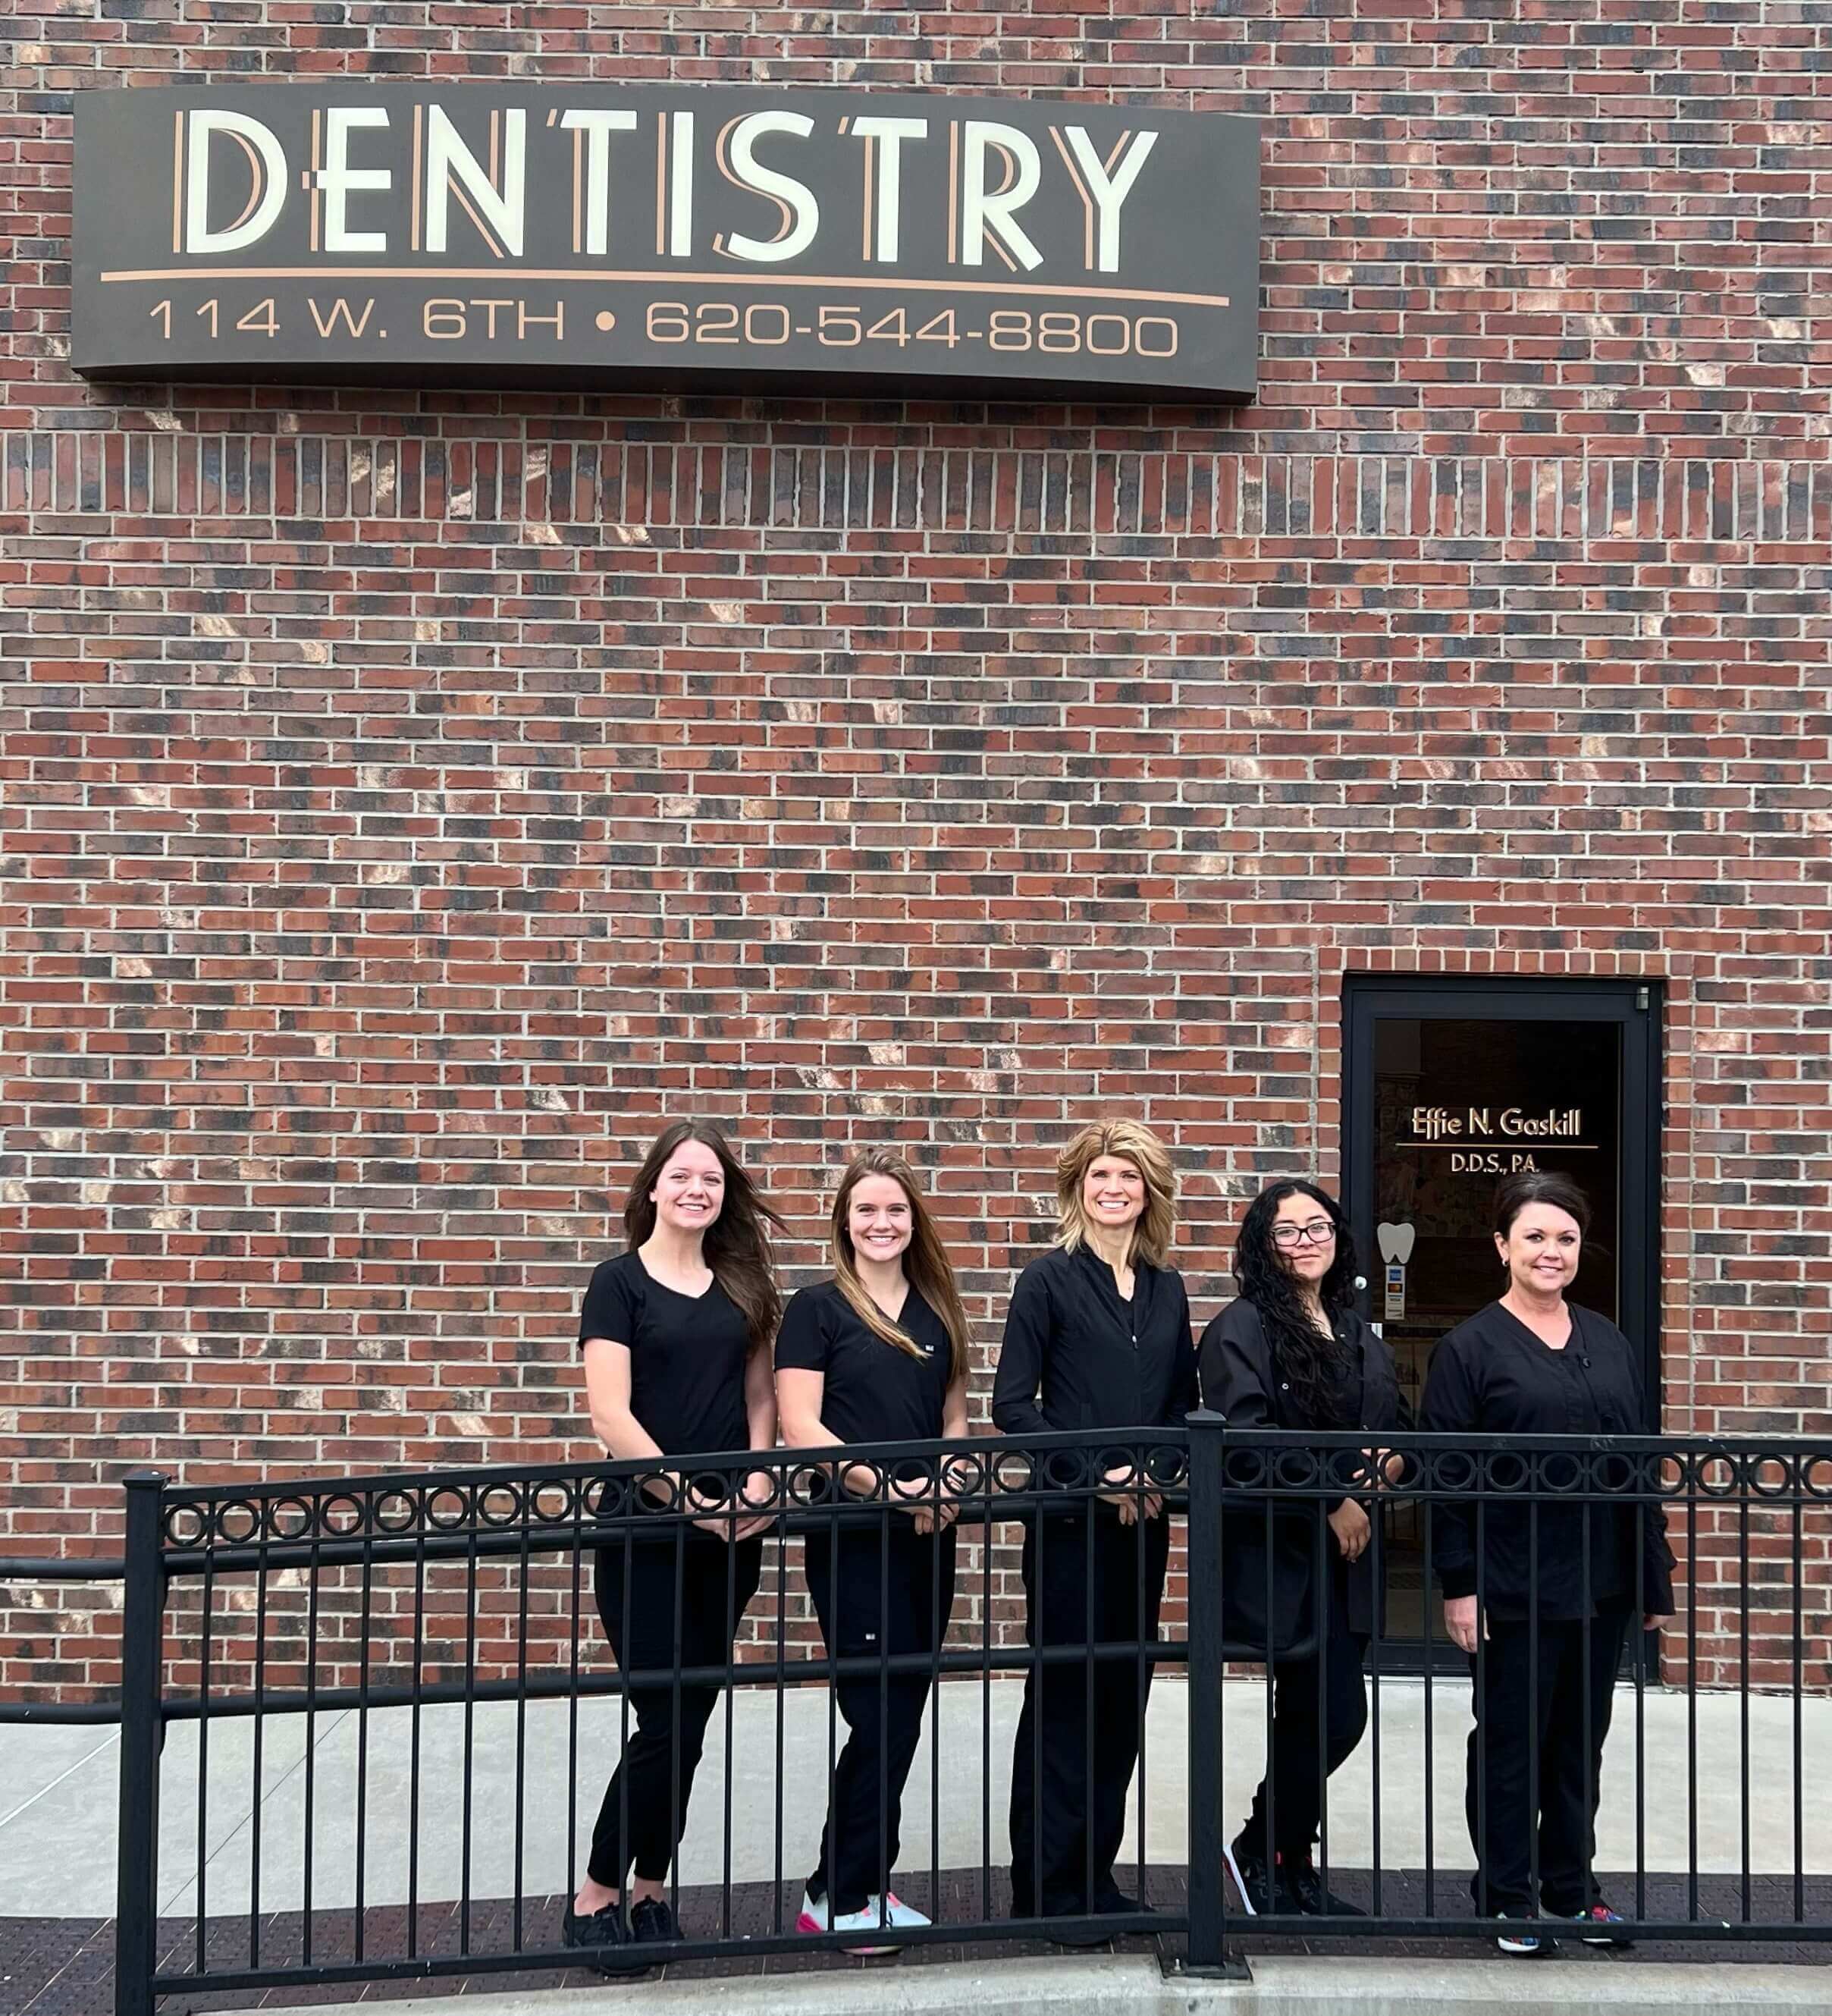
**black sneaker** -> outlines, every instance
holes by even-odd
[[[563,1917],[562,1942],[564,1948],[590,1949],[623,1947],[630,1942],[632,1935],[623,1920],[620,1904],[606,1905],[594,1913],[580,1914],[569,1903]],[[584,1963],[610,1978],[624,1978],[628,1971],[603,1959],[592,1958]]]
[[[1315,1916],[1358,1917],[1367,1915],[1361,1909],[1326,1889],[1319,1873],[1308,1852],[1301,1856],[1280,1855],[1276,1858],[1279,1875],[1301,1913]]]
[[[1247,1847],[1239,1838],[1225,1850],[1225,1857],[1248,1915],[1294,1914],[1301,1909],[1290,1887],[1282,1866],[1269,1866],[1263,1855]]]
[[[1097,1913],[1102,1916],[1120,1915],[1154,1915],[1153,1909],[1123,1891],[1110,1877],[1105,1882],[1097,1887],[1096,1907]]]
[[[682,1935],[672,1907],[665,1899],[645,1898],[637,1900],[632,1906],[631,1918],[632,1940],[638,1944],[678,1941]]]

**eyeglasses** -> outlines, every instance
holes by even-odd
[[[1320,1219],[1301,1225],[1294,1225],[1287,1222],[1274,1226],[1272,1235],[1275,1244],[1282,1247],[1294,1247],[1306,1240],[1319,1247],[1333,1242],[1336,1229],[1330,1221]]]

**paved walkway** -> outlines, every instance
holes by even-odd
[[[349,1951],[358,1921],[355,1843],[359,1771],[365,1810],[361,1921],[370,1953],[403,1952],[409,1879],[405,1818],[415,1795],[411,1713],[392,1710],[318,1716],[308,1751],[303,1717],[273,1718],[263,1733],[260,1798],[255,1798],[252,1722],[213,1723],[203,1773],[197,1726],[175,1725],[164,1757],[158,1892],[167,1965],[191,1966],[200,1902],[213,1967],[246,1963],[257,1844],[262,1965],[298,1953],[304,1919],[306,1798],[314,1812],[311,1905],[317,1958]],[[1607,1760],[1598,1865],[1618,1895],[1631,1896],[1639,1838],[1651,1913],[1743,1917],[1744,1755],[1755,1795],[1747,1843],[1749,1914],[1773,1921],[1793,1911],[1796,1782],[1807,1788],[1801,1821],[1808,1917],[1832,1922],[1832,1700],[1804,1704],[1798,1780],[1792,1704],[1780,1697],[1684,1697],[1622,1690]],[[577,1768],[568,1773],[569,1705],[478,1706],[467,1730],[462,1707],[428,1708],[420,1717],[416,1934],[422,1953],[455,1952],[466,1915],[473,1950],[497,1952],[530,1948],[552,1944],[569,1880],[568,1844],[583,1841],[617,1744],[618,1704],[579,1703]],[[106,2016],[111,1988],[117,1737],[113,1730],[9,1728],[0,1791],[0,2009],[13,2016]],[[810,1688],[775,1700],[743,1692],[714,1719],[681,1867],[689,1929],[713,1931],[729,1895],[734,1935],[761,1935],[790,1921],[822,1822],[828,1735],[827,1695]],[[992,1916],[1004,1914],[1005,1806],[1018,1683],[950,1683],[938,1707],[944,1771],[924,1741],[906,1803],[904,1893],[927,1906],[933,1861],[947,1922],[982,1918],[981,1863],[992,1863]],[[1382,1763],[1377,1835],[1389,1913],[1461,1911],[1470,1856],[1461,1809],[1467,1685],[1437,1681],[1431,1690],[1431,1881],[1426,1888],[1425,1689],[1419,1680],[1385,1680],[1378,1691]],[[1182,1910],[1186,1849],[1186,1690],[1180,1676],[1158,1684],[1148,1726],[1143,1793],[1148,1896],[1161,1907]],[[1330,1829],[1335,1888],[1366,1904],[1376,1835],[1372,1739],[1334,1783]],[[1227,1816],[1244,1813],[1262,1757],[1264,1690],[1248,1679],[1224,1690]],[[1714,1978],[1755,1985],[1757,1961],[1832,1961],[1832,1948],[1791,1942],[1760,1947],[1676,1945],[1638,1949],[1631,1971],[1740,1960]],[[706,1982],[858,1968],[841,1957],[797,1953],[675,1966],[668,1975]],[[1048,1957],[1049,1949],[1004,1940],[989,1947],[941,1945],[904,1954],[892,1971]],[[1449,1940],[1370,1942],[1357,1935],[1359,1951],[1487,1966],[1481,1948]],[[251,1997],[207,1989],[167,2000],[165,2014],[305,2000],[296,1989]],[[502,1976],[416,1982],[414,1996],[476,1995],[509,1985]],[[577,1974],[514,1977],[516,1991],[591,1981]],[[376,2001],[408,1993],[398,1981],[337,1993]],[[467,1881],[462,1802],[468,1748],[472,1796]],[[1633,1787],[1638,1726],[1646,1795],[1638,1819]],[[989,1776],[981,1773],[985,1693],[990,1693]],[[1301,1952],[1303,1942],[1258,1941],[1249,1950]],[[1701,1882],[1695,1899],[1684,1874],[1694,1846]],[[729,1838],[723,1791],[728,1749],[732,1759]],[[1567,1946],[1573,1962],[1622,1963]]]
[[[255,1798],[252,1720],[213,1723],[200,1802],[198,1725],[174,1725],[163,1761],[158,1899],[167,1915],[246,1913],[253,1899],[256,1847],[262,1910],[304,1909],[306,1798],[313,1813],[312,1906],[347,1908],[356,1903],[358,1789],[364,1780],[363,1902],[391,1906],[409,1899],[407,1811],[415,1795],[410,1711],[391,1709],[318,1715],[308,1758],[304,1716],[272,1717],[263,1730],[260,1798]],[[520,1719],[511,1704],[478,1705],[470,1722],[470,1831],[467,1883],[462,1795],[466,1769],[466,1714],[458,1705],[423,1710],[419,1726],[418,1899],[542,1895],[565,1888],[617,1751],[621,1712],[614,1698],[579,1704],[578,1755],[568,1806],[568,1703],[534,1703]],[[1743,1868],[1744,1705],[1735,1694],[1700,1697],[1695,1728],[1681,1694],[1623,1690],[1609,1741],[1599,1834],[1600,1867],[1684,1870],[1733,1874]],[[824,1811],[829,1722],[826,1693],[810,1688],[783,1696],[780,1737],[774,1697],[754,1689],[732,1695],[729,1862],[723,1798],[728,1736],[722,1709],[711,1726],[680,1870],[687,1885],[794,1879],[812,1865]],[[8,1729],[0,1797],[0,1916],[108,1917],[113,1909],[117,1737],[113,1730],[24,1726]],[[940,1691],[941,1772],[925,1734],[905,1802],[904,1867],[967,1869],[1005,1859],[1009,1772],[1020,1685],[1000,1680],[990,1687],[989,1773],[982,1777],[982,1687],[956,1682]],[[1469,1689],[1455,1680],[1433,1683],[1430,1856],[1427,1855],[1423,1685],[1387,1679],[1380,1688],[1380,1863],[1389,1869],[1463,1870],[1470,1859],[1463,1804]],[[1794,1864],[1794,1710],[1784,1697],[1751,1697],[1747,1705],[1751,1873],[1789,1874]],[[1155,1687],[1147,1732],[1143,1795],[1146,1861],[1179,1865],[1187,1845],[1186,1690],[1179,1676]],[[1801,1766],[1804,1873],[1832,1874],[1832,1699],[1804,1704]],[[1372,1735],[1331,1785],[1330,1859],[1342,1868],[1371,1867],[1376,1838]],[[1244,1680],[1225,1689],[1226,1814],[1244,1815],[1263,1762],[1263,1688]],[[1638,1720],[1647,1791],[1638,1821],[1633,1787]],[[1136,1859],[1137,1786],[1125,1857]],[[782,1788],[780,1862],[773,1817]]]

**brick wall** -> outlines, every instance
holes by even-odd
[[[1832,8],[1780,0],[1483,0],[1005,12],[5,0],[0,203],[5,220],[0,554],[5,856],[0,994],[0,1546],[112,1550],[122,1468],[150,1461],[192,1478],[585,1453],[571,1323],[640,1144],[665,1114],[723,1115],[815,1260],[822,1192],[853,1146],[894,1138],[930,1167],[988,1344],[1013,1265],[1046,1233],[1049,1164],[1064,1131],[1104,1108],[1141,1111],[1175,1142],[1189,1190],[1182,1256],[1201,1320],[1221,1294],[1227,1226],[1267,1175],[1337,1166],[1339,985],[1347,970],[1636,974],[1668,985],[1665,1341],[1674,1427],[1827,1429],[1832,1264],[1827,1237],[1830,360],[1819,325],[1832,238]],[[1142,409],[84,386],[66,368],[69,106],[74,91],[194,77],[336,73],[748,79],[1136,98],[1264,118],[1263,395],[1250,408]],[[0,1689],[81,1691],[113,1680],[112,1593],[12,1590],[0,1621]]]

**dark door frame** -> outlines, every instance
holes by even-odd
[[[1660,1323],[1661,1139],[1663,1125],[1663,988],[1658,979],[1584,980],[1498,975],[1394,975],[1351,973],[1344,977],[1341,1142],[1343,1199],[1367,1284],[1377,1280],[1372,1130],[1374,1024],[1381,1017],[1513,1021],[1616,1022],[1622,1031],[1620,1128],[1621,1145],[1620,1327],[1641,1354],[1649,1431],[1657,1431],[1663,1414]],[[1432,1634],[1431,1592],[1427,1591],[1425,1641],[1395,1641],[1383,1648],[1391,1671],[1420,1670],[1428,1645],[1433,1669],[1462,1670],[1463,1658]],[[1373,1319],[1372,1293],[1365,1287],[1360,1301],[1363,1316]],[[1643,1657],[1654,1658],[1654,1640],[1643,1640]]]
[[[1622,1031],[1621,1220],[1622,1230],[1620,1327],[1642,1355],[1649,1431],[1657,1430],[1661,1417],[1660,1327],[1660,1141],[1662,1119],[1662,988],[1658,980],[1581,980],[1498,976],[1434,976],[1348,974],[1344,981],[1341,1159],[1344,1195],[1362,1266],[1370,1283],[1376,1276],[1371,1128],[1374,1022],[1381,1018],[1615,1022]],[[1362,1314],[1373,1316],[1372,1296],[1363,1296]]]

